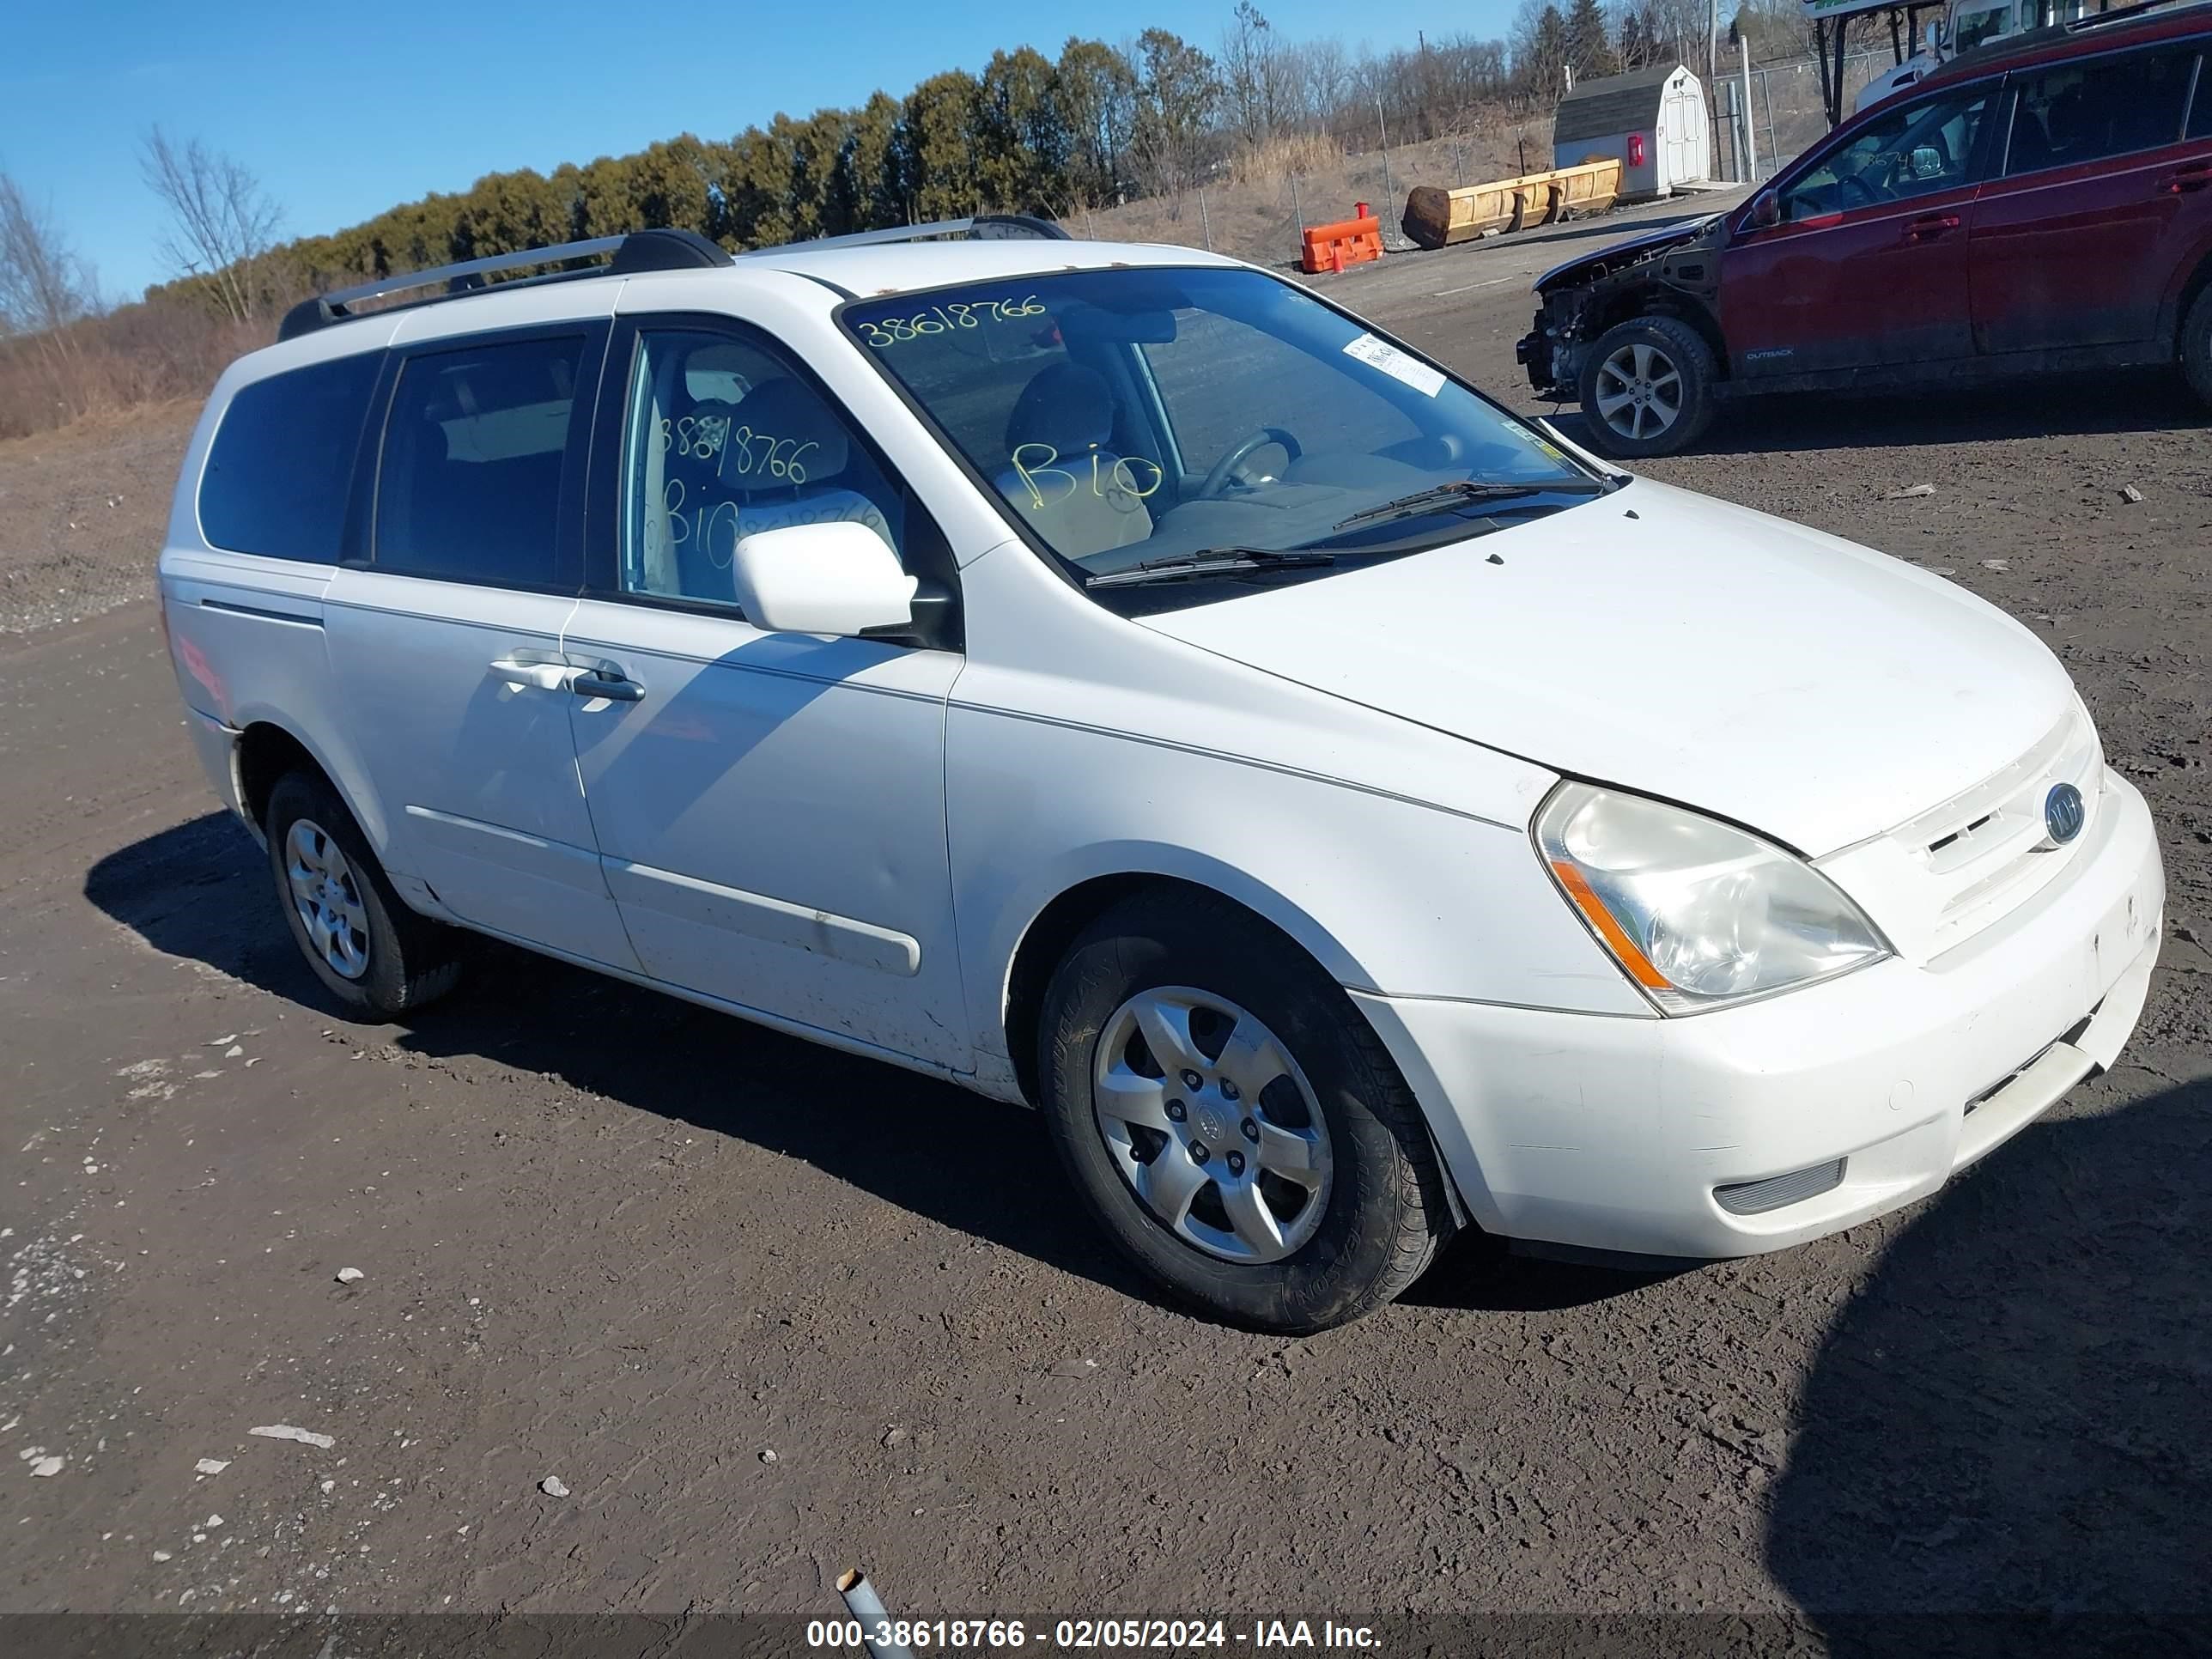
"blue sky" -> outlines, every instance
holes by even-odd
[[[1232,0],[1146,0],[1129,11],[965,0],[927,6],[714,0],[607,4],[605,0],[450,0],[424,7],[331,8],[256,0],[88,0],[80,7],[23,7],[9,27],[10,52],[0,68],[0,165],[55,214],[110,298],[131,298],[167,275],[154,252],[160,217],[137,172],[137,136],[157,121],[178,138],[196,135],[248,164],[286,210],[288,234],[331,231],[432,191],[461,190],[486,173],[621,154],[684,131],[722,138],[776,113],[858,103],[878,86],[898,96],[924,76],[951,66],[978,70],[994,49],[1029,43],[1053,56],[1071,32],[1120,41],[1158,24],[1213,50]],[[1503,34],[1512,0],[1403,0],[1383,13],[1307,0],[1272,0],[1261,8],[1285,38],[1337,33],[1349,47],[1411,45],[1417,33]]]

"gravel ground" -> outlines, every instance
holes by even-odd
[[[156,405],[30,439],[0,443],[0,637],[80,622],[155,592],[155,556],[161,544],[182,451],[198,412],[197,406]]]
[[[2179,1651],[2212,1620],[2206,1263],[2212,1259],[2212,954],[2210,436],[2181,393],[2156,378],[1899,404],[1802,404],[1756,411],[1653,474],[1847,534],[1937,568],[2033,624],[2063,659],[2160,823],[2172,892],[2166,958],[2124,1061],[1933,1200],[1796,1252],[1653,1279],[1520,1262],[1465,1241],[1401,1304],[1352,1328],[1295,1343],[1224,1331],[1158,1303],[1074,1212],[1031,1115],[526,956],[488,949],[465,992],[406,1027],[342,1026],[319,1006],[245,836],[209,810],[149,605],[46,606],[14,572],[78,559],[101,594],[144,580],[149,534],[57,555],[51,522],[151,432],[48,447],[67,465],[0,451],[7,617],[100,612],[0,643],[0,1142],[11,1151],[0,1212],[0,1610],[836,1613],[836,1573],[863,1560],[898,1612],[935,1616],[1223,1613],[1237,1620],[1465,1612],[1728,1617],[1608,1627],[1631,1649],[1859,1645],[1958,1651],[1973,1632],[2020,1652],[2140,1643],[2139,1617],[2186,1616]],[[1509,343],[1527,325],[1526,276],[1613,225],[1389,263],[1334,289],[1519,405]],[[2059,1620],[2027,1627],[1958,1620],[2003,1610]],[[252,1433],[277,1425],[331,1436],[328,1448]],[[1543,1626],[1586,1652],[1599,1626]],[[1852,1620],[1934,1613],[1942,1628]]]

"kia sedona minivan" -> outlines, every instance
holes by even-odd
[[[2164,881],[2144,801],[2112,769],[2063,669],[2027,631],[1955,586],[1837,538],[1620,472],[1490,403],[1445,368],[1292,282],[1191,250],[1080,243],[967,222],[744,254],[667,231],[471,263],[309,301],[219,382],[185,457],[160,568],[166,627],[194,738],[216,790],[264,844],[280,910],[324,990],[360,1018],[415,1018],[483,934],[1041,1111],[1060,1165],[1107,1233],[1164,1287],[1225,1321],[1310,1333],[1386,1304],[1466,1227],[1540,1251],[1672,1261],[1775,1250],[1928,1195],[2116,1056],[2138,1017],[2159,946]],[[530,269],[545,273],[378,310],[368,303]]]

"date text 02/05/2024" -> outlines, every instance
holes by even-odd
[[[1372,1650],[1381,1641],[1373,1627],[1333,1620],[1265,1619],[1253,1621],[1249,1630],[1232,1630],[1222,1619],[1061,1619],[1052,1624],[1048,1635],[1041,1620],[1034,1632],[1024,1620],[890,1619],[866,1625],[857,1620],[810,1621],[806,1630],[809,1648],[865,1652],[868,1648],[950,1649],[993,1653],[1012,1653],[1031,1646],[1068,1650],[1111,1650],[1168,1651],[1218,1649]]]

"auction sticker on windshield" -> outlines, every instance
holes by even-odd
[[[1443,374],[1370,333],[1364,332],[1343,347],[1344,353],[1389,374],[1432,398],[1437,396],[1446,381]]]

